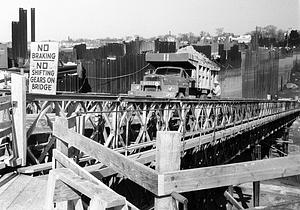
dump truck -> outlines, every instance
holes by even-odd
[[[191,46],[179,49],[176,53],[146,53],[146,61],[155,68],[153,72],[146,74],[140,84],[131,84],[131,88],[128,92],[128,96],[148,96],[152,97],[175,98],[198,97],[205,96],[211,93],[215,83],[218,79],[218,72],[220,71],[220,67],[215,63],[207,58],[204,54],[198,52]]]

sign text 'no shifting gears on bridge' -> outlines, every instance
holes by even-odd
[[[58,63],[58,43],[54,42],[31,42],[30,65],[29,89],[29,93],[36,93],[54,95],[56,94],[57,75]]]

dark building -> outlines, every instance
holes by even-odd
[[[19,8],[19,20],[18,22],[14,21],[12,23],[12,48],[13,54],[12,52],[13,58],[13,60],[18,61],[19,58],[24,59],[28,58],[27,57],[28,50],[27,49],[27,10],[22,9],[24,8]]]
[[[31,42],[35,42],[35,8],[31,8]]]

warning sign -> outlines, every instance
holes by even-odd
[[[29,93],[34,93],[54,95],[56,94],[57,75],[58,67],[58,43],[54,42],[31,42],[30,65],[29,88]]]

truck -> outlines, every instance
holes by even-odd
[[[128,96],[142,96],[172,98],[202,97],[211,94],[215,83],[217,83],[218,77],[218,72],[220,71],[220,67],[214,62],[210,60],[203,54],[198,52],[191,46],[187,46],[178,50],[176,53],[146,53],[146,60],[151,66],[155,68],[151,73],[146,74],[140,84],[131,84],[131,88],[128,92]]]

